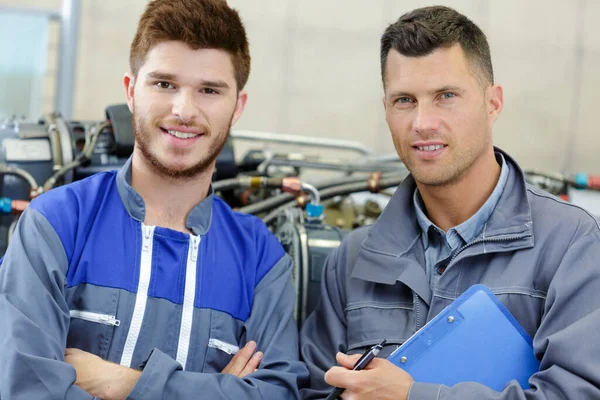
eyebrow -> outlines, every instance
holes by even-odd
[[[162,72],[158,71],[154,71],[147,74],[147,77],[151,79],[156,79],[168,81],[176,81],[177,77],[175,74]],[[212,88],[229,89],[229,85],[225,81],[221,80],[205,80],[203,79],[199,81],[199,85],[208,87]]]

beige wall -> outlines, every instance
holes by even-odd
[[[253,62],[249,85],[250,101],[246,111],[236,128],[351,139],[359,141],[382,154],[393,150],[382,110],[378,55],[379,38],[385,27],[411,8],[432,4],[422,0],[229,0],[230,4],[240,10],[250,37]],[[600,27],[596,22],[600,14],[600,0],[502,0],[443,0],[435,2],[455,7],[475,21],[486,33],[490,42],[497,80],[505,88],[505,110],[494,131],[495,143],[515,156],[525,168],[535,168],[548,171],[583,171],[600,173],[596,154],[600,151],[600,132],[596,117],[600,79]],[[135,30],[136,21],[146,4],[146,0],[83,0],[73,116],[80,119],[101,119],[106,105],[125,101],[121,80],[127,66],[129,45]],[[59,8],[60,0],[19,0],[18,4]],[[53,89],[53,71],[49,71],[48,88]],[[0,4],[16,5],[16,0],[0,0]]]

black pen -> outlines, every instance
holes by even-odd
[[[354,365],[353,370],[356,371],[363,370],[378,354],[382,350],[384,345],[386,344],[385,338],[382,342],[372,347],[365,352]],[[335,387],[325,400],[337,400],[338,398],[343,392],[346,388],[341,388]]]

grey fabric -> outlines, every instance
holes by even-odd
[[[496,152],[496,158],[501,168],[500,175],[495,187],[489,197],[477,212],[467,220],[445,232],[437,226],[427,217],[424,204],[417,188],[413,196],[413,200],[416,218],[421,230],[421,236],[425,252],[426,270],[431,288],[434,289],[450,258],[463,246],[475,239],[480,234],[501,197],[508,179],[509,167],[501,153]]]
[[[116,181],[118,191],[122,201],[130,216],[138,222],[143,222],[145,218],[145,204],[141,196],[135,191],[131,185],[132,155],[118,172]],[[214,192],[211,184],[207,197],[190,211],[186,220],[186,227],[192,231],[196,235],[201,236],[205,234],[210,227],[212,216],[212,207]]]
[[[212,399],[293,399],[299,397],[297,386],[307,379],[306,367],[301,363],[293,360],[298,353],[298,345],[295,334],[296,324],[293,318],[294,288],[291,277],[292,265],[291,260],[286,256],[260,281],[255,290],[255,297],[250,318],[244,323],[243,330],[245,334],[237,344],[242,347],[246,340],[253,339],[264,353],[260,369],[242,379],[227,374],[209,373],[200,374],[181,370],[180,364],[157,348],[153,350],[139,380],[128,398],[150,400],[154,399],[195,398],[200,392],[203,398]],[[204,364],[204,372],[219,372],[233,357],[217,349],[208,349]],[[227,329],[218,329],[218,333],[226,337],[216,337],[230,343],[234,340]],[[232,323],[226,319],[222,319],[227,325]],[[203,321],[209,324],[213,321]]]
[[[129,315],[136,295],[120,289],[100,287],[88,284],[67,289],[65,276],[68,264],[60,239],[43,215],[33,209],[28,209],[21,218],[6,257],[10,265],[0,268],[0,314],[3,318],[0,328],[0,399],[91,399],[90,395],[74,385],[76,371],[64,361],[64,349],[68,345],[90,352],[117,363],[128,331],[129,321],[122,319],[119,328],[77,319],[69,320],[69,310],[91,311],[109,315]],[[181,365],[174,360],[180,319],[180,306],[161,299],[149,298],[143,326],[155,328],[142,331],[134,355],[134,366],[139,366],[152,354],[130,399],[194,398],[198,393],[207,393],[207,398],[216,399],[246,398],[251,399],[299,398],[298,384],[307,378],[306,367],[298,361],[298,343],[293,311],[295,302],[291,260],[286,254],[262,279],[255,288],[255,297],[250,317],[244,322],[216,310],[194,309],[194,324],[200,328],[194,330],[190,351],[196,358],[189,360],[189,366],[206,373],[180,371]],[[231,355],[207,347],[211,337],[242,347],[249,340],[255,340],[264,355],[259,370],[244,379],[218,373],[231,360]],[[151,342],[173,343],[170,355],[148,347]]]
[[[59,238],[44,216],[34,209],[27,209],[21,217],[5,257],[17,268],[0,267],[0,314],[2,318],[0,325],[0,399],[89,399],[93,397],[73,384],[76,378],[75,371],[69,364],[64,363],[64,353],[69,325],[69,308],[65,297],[66,289],[66,272],[68,264],[65,252]]]
[[[0,399],[92,399],[90,395],[75,385],[75,370],[63,360],[65,348],[71,346],[90,352],[110,361],[119,363],[127,336],[136,295],[126,290],[81,283],[68,288],[66,277],[69,261],[57,232],[39,211],[30,207],[21,217],[0,270],[0,339]],[[308,378],[306,367],[298,359],[298,336],[293,314],[295,300],[291,259],[285,254],[254,287],[254,296],[250,315],[244,322],[226,313],[206,308],[194,308],[191,340],[185,372],[180,370],[181,365],[175,360],[181,322],[181,306],[161,298],[148,298],[141,331],[133,354],[132,367],[140,367],[147,360],[147,365],[131,397],[136,399],[173,398],[196,398],[200,393],[211,399],[292,399],[299,398],[298,383]],[[250,340],[255,340],[264,354],[259,370],[243,379],[219,373],[231,359],[230,355],[211,348],[207,344],[212,337],[242,347]],[[121,321],[118,327],[69,317],[72,310],[115,316]],[[136,207],[136,195],[121,183],[119,193],[124,188],[131,203],[127,206],[131,216],[139,216],[143,209]],[[199,205],[195,210],[209,215],[202,216],[205,226],[199,221],[200,231],[209,227],[211,211]]]
[[[530,378],[531,389],[523,391],[516,382],[510,382],[501,393],[475,383],[463,383],[450,387],[416,382],[411,386],[409,400],[453,399],[600,399],[600,347],[596,342],[596,332],[600,331],[600,227],[598,221],[587,212],[526,184],[522,172],[514,160],[502,153],[510,168],[507,185],[480,237],[462,250],[451,261],[434,291],[430,289],[425,272],[425,261],[412,201],[415,183],[410,177],[402,184],[377,222],[371,227],[353,231],[328,260],[324,272],[321,303],[306,321],[301,332],[301,354],[310,371],[310,387],[301,391],[305,399],[324,398],[330,389],[323,380],[324,372],[334,365],[336,351],[356,353],[383,339],[392,339],[380,355],[384,358],[473,284],[481,283],[490,287],[532,337],[536,356],[541,360],[540,371]]]

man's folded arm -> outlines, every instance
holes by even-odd
[[[128,399],[148,400],[168,398],[190,398],[198,396],[213,399],[299,399],[298,386],[307,379],[308,374],[305,367],[298,359],[298,337],[296,323],[293,317],[295,298],[295,290],[291,278],[292,266],[291,259],[286,254],[262,279],[255,288],[255,294],[251,314],[245,325],[247,339],[257,341],[257,349],[264,353],[258,370],[240,379],[234,375],[218,373],[205,373],[182,371],[179,363],[156,348],[150,356],[138,381]]]
[[[74,384],[76,378],[75,371],[70,365],[64,362],[64,354],[70,318],[65,296],[68,261],[64,248],[57,234],[48,221],[39,211],[31,207],[21,215],[7,252],[0,267],[0,314],[2,318],[0,325],[0,398],[15,399],[91,399],[90,395]]]

